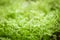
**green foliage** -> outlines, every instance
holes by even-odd
[[[21,0],[4,0],[6,1],[2,0],[1,0],[0,7],[0,34],[1,40],[42,40],[42,36],[43,38],[43,40],[48,40],[51,38],[49,36],[53,35],[51,34],[53,33],[60,30],[59,27],[60,29],[60,24],[59,26],[60,22],[60,18],[59,20],[60,16],[59,13],[60,13],[59,11],[60,9],[59,5],[60,7],[59,3],[60,4],[59,0],[54,1],[54,0],[53,1],[51,0],[47,1],[49,0],[42,0],[44,1],[40,0],[36,1],[38,0],[34,1],[29,0],[31,1]],[[7,6],[4,6],[5,4]],[[3,4],[4,2],[4,5]]]

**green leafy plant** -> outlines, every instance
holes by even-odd
[[[54,32],[59,31],[60,25],[59,26],[60,22],[59,19],[60,21],[59,17],[60,18],[59,12],[60,14],[59,9],[60,11],[60,6],[59,8],[60,5],[59,6],[60,3],[58,0],[56,1],[52,0],[54,1],[50,0],[49,1],[47,0],[42,0],[44,1],[40,0],[33,1],[29,0],[31,1],[21,0],[5,0],[7,1],[1,0],[1,1],[0,5],[1,3],[0,8],[0,34],[1,40],[50,40],[50,37]],[[3,3],[7,3],[5,4],[3,6]],[[7,6],[4,6],[5,5]]]

